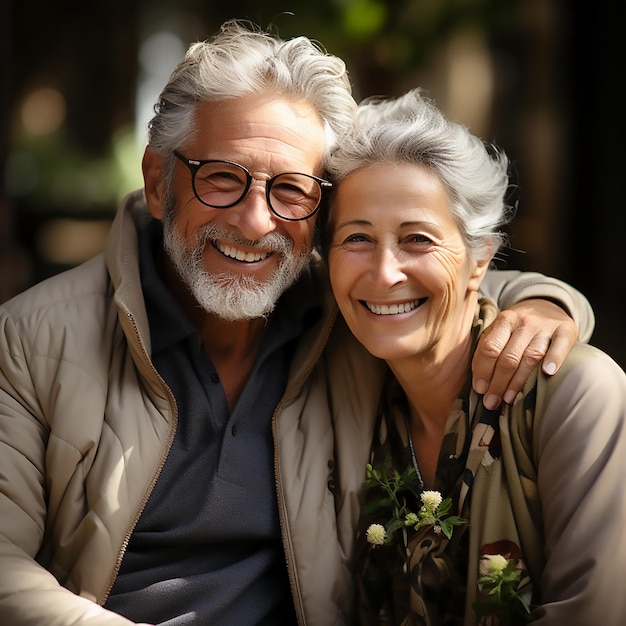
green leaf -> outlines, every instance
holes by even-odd
[[[452,504],[452,500],[449,498],[447,498],[442,501],[437,510],[437,511],[440,516],[446,515],[450,509]]]
[[[388,508],[390,504],[389,498],[373,501],[364,506],[362,513],[363,515],[367,515],[372,513],[380,509]]]
[[[387,532],[388,535],[390,536],[398,530],[404,526],[403,521],[401,520],[395,519],[397,520],[393,520],[387,524],[385,528]]]
[[[448,520],[441,520],[440,523],[441,530],[444,535],[447,539],[451,539],[451,538],[453,531],[453,525],[448,523]]]

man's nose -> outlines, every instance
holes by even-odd
[[[271,211],[267,201],[266,192],[265,181],[261,180],[254,180],[245,197],[236,205],[228,209],[228,218],[231,224],[237,228],[247,239],[254,241],[266,234],[276,229],[277,219]]]

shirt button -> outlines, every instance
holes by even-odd
[[[219,376],[216,372],[212,372],[214,373],[211,373],[210,378],[211,381],[216,384],[220,382]]]

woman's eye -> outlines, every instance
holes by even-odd
[[[368,241],[365,235],[359,234],[354,234],[349,236],[343,241],[346,243],[355,243]]]
[[[371,238],[361,233],[355,233],[347,235],[341,233],[337,233],[333,243],[338,247],[342,247],[347,250],[352,250],[357,251],[361,250],[365,247],[368,247],[372,242]]]
[[[432,239],[422,234],[414,234],[408,237],[408,241],[412,243],[423,244],[428,244],[432,243]]]

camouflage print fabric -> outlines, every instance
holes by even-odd
[[[357,539],[357,578],[359,623],[365,626],[464,626],[468,561],[469,528],[463,525],[455,527],[450,541],[442,533],[436,534],[431,525],[415,531],[409,527],[407,547],[399,537],[387,545],[375,546],[368,543],[364,534],[371,523],[386,523],[390,515],[385,510],[361,516]],[[449,416],[439,456],[434,488],[445,498],[451,498],[453,503],[450,514],[469,519],[472,482],[478,467],[499,459],[501,453],[498,426],[499,411],[485,411],[481,403],[474,403],[473,414],[469,415],[469,383]],[[403,473],[413,462],[408,436],[408,407],[405,395],[396,379],[389,373],[370,461],[374,467],[382,468],[387,459],[391,459],[391,469]],[[416,512],[420,508],[419,487],[416,481],[415,496],[408,495],[410,510]],[[377,497],[368,490],[366,504]],[[477,338],[481,325],[479,319],[474,331]]]

